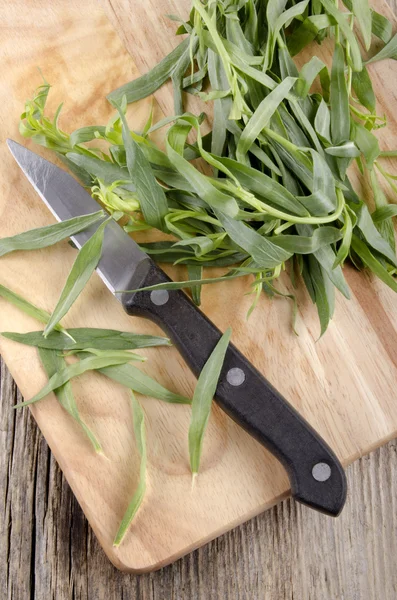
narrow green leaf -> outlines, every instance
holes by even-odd
[[[230,112],[231,103],[230,99],[222,99],[214,101],[214,110],[212,134],[211,147],[211,152],[216,155],[222,154],[225,145],[227,132],[226,125],[227,117]],[[208,71],[210,83],[213,90],[225,90],[229,88],[229,84],[222,65],[220,58],[218,54],[209,49],[208,52]]]
[[[374,249],[388,259],[393,266],[397,268],[397,261],[395,253],[388,242],[382,236],[374,224],[370,214],[366,205],[362,204],[355,211],[358,217],[357,226],[360,230],[368,244]]]
[[[316,113],[314,124],[315,130],[321,139],[326,142],[330,142],[330,113],[327,105],[323,98],[321,102]]]
[[[32,404],[42,399],[51,392],[57,389],[65,384],[73,378],[81,375],[87,371],[94,370],[98,370],[127,362],[127,357],[122,360],[118,357],[117,358],[104,356],[89,356],[77,362],[67,366],[54,374],[49,380],[47,384],[34,396],[29,400],[16,405],[14,408],[18,408]]]
[[[273,236],[271,239],[272,243],[294,254],[310,254],[316,251],[322,247],[339,241],[342,237],[341,230],[334,227],[323,226],[314,230],[313,235],[309,237],[298,235],[285,235]]]
[[[397,34],[395,34],[385,46],[376,54],[365,62],[368,64],[379,61],[387,59],[393,59],[397,60]]]
[[[378,209],[387,206],[388,202],[384,193],[379,183],[376,173],[373,168],[370,173],[370,177],[374,196],[375,206]],[[387,242],[392,249],[395,256],[395,248],[396,250],[394,227],[392,221],[388,220],[389,221],[384,221],[380,224],[377,227],[379,231],[382,236]]]
[[[319,33],[323,31],[333,24],[329,16],[325,14],[320,14],[314,15],[305,18],[301,25],[294,30],[287,38],[287,42],[288,48],[292,56],[294,56],[300,52],[305,47],[315,40]]]
[[[352,77],[352,87],[360,103],[372,113],[375,112],[376,104],[376,99],[375,94],[373,90],[371,79],[368,72],[367,68],[364,66],[361,72],[353,72]]]
[[[137,334],[113,330],[89,328],[72,328],[68,330],[68,335],[62,332],[57,331],[53,331],[45,338],[42,331],[37,331],[26,333],[2,332],[1,335],[6,338],[27,345],[47,349],[70,351],[76,352],[89,348],[94,348],[100,350],[130,350],[149,347],[166,346],[170,345],[169,339],[155,336]],[[33,307],[35,310],[28,314],[45,323],[49,320],[50,314]],[[0,293],[2,296],[2,286],[0,286]],[[39,318],[42,314],[43,318]]]
[[[336,146],[331,146],[326,148],[325,151],[327,154],[341,158],[355,158],[359,156],[360,152],[353,141],[349,141]]]
[[[131,390],[131,405],[133,417],[135,441],[140,455],[140,465],[138,485],[132,498],[123,517],[113,543],[114,546],[119,546],[123,539],[144,498],[146,487],[147,454],[146,443],[146,434],[144,413],[138,401]]]
[[[350,299],[350,292],[339,264],[335,269],[334,266],[336,256],[333,248],[330,246],[324,246],[315,251],[313,255],[317,260],[331,281],[341,292],[346,298]],[[310,235],[313,229],[313,227],[309,225],[296,225],[297,229],[300,235]]]
[[[192,283],[190,279],[186,281],[181,281],[177,282],[173,281],[156,284],[135,289],[136,290],[117,290],[117,293],[126,292],[131,293],[141,291],[166,290],[178,290],[186,288],[192,288]],[[196,285],[201,285],[217,283],[240,277],[245,275],[245,273],[236,273],[234,269],[224,276],[200,279],[201,280],[196,280]],[[258,233],[257,235],[261,237]]]
[[[380,153],[379,143],[377,137],[362,125],[360,123],[354,122],[354,125],[352,129],[352,136],[355,144],[364,157],[368,167],[371,168],[374,162],[378,157]]]
[[[125,167],[121,167],[113,163],[76,153],[70,152],[66,156],[69,160],[78,167],[109,185],[117,181],[124,182],[130,182],[130,176],[128,171]],[[133,185],[131,180],[130,186]]]
[[[97,266],[101,256],[104,233],[104,231],[108,221],[105,221],[98,227],[96,231],[81,248],[69,274],[56,306],[44,330],[44,336],[48,335],[65,315],[82,291]]]
[[[392,24],[387,18],[376,11],[372,10],[372,33],[386,44],[391,39],[393,30]]]
[[[296,79],[289,77],[283,81],[272,91],[264,99],[251,117],[242,133],[238,143],[236,153],[238,161],[245,162],[245,156],[261,132],[268,124],[272,115],[273,115],[280,103],[284,100],[295,83]]]
[[[86,229],[104,219],[105,215],[105,211],[101,210],[95,213],[75,217],[52,225],[30,230],[14,236],[0,239],[0,257],[12,252],[18,250],[34,250],[44,248],[55,244]]]
[[[189,280],[193,282],[202,279],[203,269],[201,265],[187,265]],[[193,300],[196,305],[200,307],[201,301],[201,285],[192,285],[191,290]]]
[[[318,58],[317,56],[313,56],[310,61],[304,64],[300,71],[298,79],[296,83],[296,91],[300,97],[305,98],[309,92],[312,85],[315,79],[319,74],[326,66],[323,61]]]
[[[0,296],[2,297],[30,316],[43,323],[47,323],[51,315],[46,311],[37,307],[21,296],[17,294],[8,288],[0,284]],[[61,334],[67,339],[70,340],[65,334]],[[40,332],[40,336],[42,336],[42,332]]]
[[[341,231],[343,238],[342,242],[338,250],[334,264],[332,268],[336,268],[338,265],[342,265],[348,256],[351,244],[352,235],[353,229],[352,219],[351,219],[349,210],[350,209],[346,208],[343,215],[344,221],[343,227]]]
[[[384,221],[393,217],[397,216],[397,205],[387,205],[376,209],[371,215],[372,219],[375,224],[378,224]]]
[[[216,157],[221,163],[227,167],[234,176],[237,177],[241,184],[246,188],[257,195],[264,198],[275,206],[293,214],[304,217],[309,215],[308,211],[302,205],[288,190],[274,179],[255,169],[232,159],[224,157]]]
[[[91,443],[96,453],[103,454],[103,451],[100,443],[92,431],[81,418],[78,409],[73,393],[71,382],[69,381],[55,390],[55,394],[60,404],[76,421],[80,426]],[[53,377],[58,371],[61,371],[67,367],[65,360],[54,350],[39,348],[39,355],[43,366],[49,378]]]
[[[224,212],[232,216],[236,215],[238,211],[238,205],[235,199],[227,195],[215,188],[209,179],[199,171],[181,155],[176,148],[179,148],[180,142],[177,140],[183,127],[187,132],[187,126],[179,123],[172,127],[168,131],[166,143],[167,153],[171,161],[175,167],[188,183],[192,186],[194,190],[207,204],[213,208],[217,207]]]
[[[382,281],[387,285],[395,292],[397,292],[397,282],[371,252],[366,244],[355,235],[352,236],[352,247],[353,249],[361,259],[366,266]]]
[[[320,0],[326,12],[336,21],[347,41],[349,42],[350,46],[351,57],[353,70],[357,71],[361,71],[362,67],[362,62],[360,50],[356,37],[350,27],[347,17],[347,15],[337,9],[332,0]]]
[[[169,403],[186,404],[192,403],[188,398],[170,391],[165,388],[156,381],[136,367],[130,364],[121,364],[98,367],[98,371],[107,377],[136,392],[146,396],[155,398]]]
[[[206,362],[199,376],[192,400],[192,412],[191,421],[189,429],[189,448],[190,464],[193,475],[198,474],[205,431],[208,423],[213,397],[217,387],[220,374],[231,335],[231,330],[229,327],[225,332],[220,339]]]
[[[173,71],[178,61],[185,52],[189,50],[190,39],[189,37],[184,40],[149,72],[111,92],[107,97],[109,102],[119,104],[125,95],[128,103],[135,102],[152,94],[171,77]]]
[[[331,313],[328,298],[326,286],[324,279],[326,276],[321,267],[313,255],[309,255],[308,258],[309,272],[316,305],[319,317],[321,329],[320,337],[324,334],[328,326],[331,317]]]
[[[350,117],[349,102],[347,86],[345,75],[345,71],[344,52],[342,46],[336,42],[331,73],[330,99],[331,113],[331,138],[334,145],[338,145],[349,140],[350,132]]]
[[[353,13],[356,18],[358,22],[363,36],[364,44],[366,50],[369,50],[371,44],[372,24],[372,18],[369,0],[352,0]]]
[[[70,134],[70,144],[73,146],[90,141],[96,139],[99,134],[99,137],[104,137],[106,133],[106,126],[86,126],[88,127],[83,127],[76,130]]]
[[[227,216],[217,212],[218,217],[229,236],[237,245],[251,255],[258,267],[262,269],[273,268],[283,263],[291,257],[291,253],[275,245],[271,241],[240,221],[233,220]]]
[[[166,196],[162,188],[157,182],[152,170],[150,164],[138,144],[132,137],[125,117],[121,109],[118,107],[120,118],[123,124],[123,140],[126,152],[127,166],[130,176],[135,185],[141,208],[146,223],[160,230],[164,230],[164,218],[168,211],[168,205]]]

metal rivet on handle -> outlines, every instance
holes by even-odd
[[[167,290],[153,290],[150,295],[150,299],[154,305],[160,306],[166,304],[169,298],[169,294]]]
[[[229,384],[236,387],[241,385],[245,380],[245,374],[243,370],[240,368],[236,367],[231,369],[227,372],[226,378]]]
[[[324,482],[328,480],[330,478],[331,474],[331,467],[326,463],[320,462],[316,464],[315,464],[312,469],[312,475],[315,480],[319,482]]]

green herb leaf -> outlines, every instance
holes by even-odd
[[[16,306],[21,310],[30,316],[43,323],[47,323],[51,315],[46,311],[37,307],[31,303],[21,296],[17,294],[8,288],[0,284],[0,296],[2,297]],[[67,334],[62,334],[66,339],[71,340],[65,335]],[[40,336],[42,336],[42,332],[40,332]]]
[[[186,38],[158,64],[147,73],[136,79],[124,85],[110,93],[106,98],[113,104],[119,104],[125,96],[128,103],[135,102],[152,94],[171,77],[173,71],[177,63],[184,53],[189,52],[190,39]]]
[[[108,185],[112,184],[117,181],[123,182],[130,182],[130,176],[128,171],[125,167],[121,167],[113,163],[104,161],[97,158],[92,157],[72,152],[70,152],[65,157],[78,167],[82,169],[86,172],[101,180]],[[133,186],[132,181],[128,185],[133,187],[134,190],[136,188]]]
[[[175,149],[179,143],[178,138],[182,132],[185,137],[191,128],[185,124],[179,123],[170,128],[167,137],[166,147],[168,156],[175,167],[184,178],[193,188],[196,193],[212,208],[218,208],[231,216],[235,216],[238,211],[238,205],[235,199],[216,189],[208,178],[199,171],[190,163]]]
[[[393,217],[397,216],[397,205],[387,205],[376,209],[371,215],[372,219],[375,224],[378,224],[384,221]]]
[[[369,50],[371,44],[372,26],[372,16],[370,7],[369,0],[352,0],[353,13],[356,18],[358,22],[363,36],[364,44],[366,50]]]
[[[310,254],[315,252],[324,246],[327,246],[338,241],[342,238],[341,230],[333,227],[324,226],[315,229],[312,236],[308,237],[297,235],[282,235],[271,237],[272,243],[292,253],[299,254]]]
[[[201,265],[188,265],[187,270],[188,268],[188,272],[189,280],[192,282],[201,280],[202,278],[203,269]],[[191,290],[193,302],[199,307],[201,303],[201,285],[192,285]]]
[[[372,113],[375,111],[376,105],[376,98],[373,89],[372,84],[367,68],[364,66],[361,72],[353,72],[352,77],[352,87],[360,103]]]
[[[205,431],[207,426],[211,408],[212,400],[217,387],[220,374],[231,335],[230,327],[221,337],[205,364],[199,376],[193,397],[192,404],[192,413],[189,431],[189,452],[191,469],[193,476],[198,473]]]
[[[49,380],[47,384],[34,396],[29,400],[21,403],[14,406],[14,408],[20,408],[34,403],[42,399],[51,392],[57,389],[65,384],[73,378],[81,375],[87,371],[92,370],[98,370],[127,362],[128,358],[121,359],[120,357],[96,356],[89,356],[77,362],[67,366],[54,374]]]
[[[387,59],[393,59],[397,60],[397,34],[395,34],[385,46],[376,54],[365,62],[368,64],[379,61]]]
[[[337,43],[335,47],[331,73],[330,99],[331,111],[331,138],[334,145],[338,145],[349,140],[350,132],[350,115],[348,94],[347,85],[345,77],[345,69],[344,54],[342,46]]]
[[[327,328],[331,317],[331,313],[325,280],[326,275],[322,268],[313,255],[309,255],[308,258],[309,273],[315,302],[319,317],[321,329],[320,337],[323,335]]]
[[[397,260],[394,252],[387,241],[382,236],[372,221],[371,216],[366,205],[362,204],[355,211],[357,215],[357,226],[360,230],[368,244],[375,250],[381,254],[390,261],[390,263],[397,268]]]
[[[120,108],[118,108],[121,120],[123,124],[123,140],[126,152],[127,164],[128,170],[131,178],[134,182],[142,211],[145,221],[150,225],[160,230],[164,230],[164,218],[168,211],[168,205],[166,196],[162,188],[157,182],[155,177],[151,169],[150,164],[137,143],[131,136],[126,119]]]
[[[397,282],[389,273],[385,268],[375,257],[364,242],[353,234],[352,241],[352,247],[353,249],[363,262],[374,274],[394,291],[397,292]]]
[[[256,139],[261,132],[268,124],[272,115],[273,115],[280,103],[284,100],[295,83],[296,79],[289,77],[283,81],[272,91],[264,99],[251,117],[242,133],[237,146],[236,155],[239,162],[245,162],[245,156]]]
[[[377,209],[387,206],[388,202],[382,189],[380,186],[376,173],[374,169],[371,169],[370,175],[373,193],[374,195],[375,205]],[[395,257],[395,240],[394,227],[392,221],[388,220],[389,221],[384,221],[378,225],[378,229],[383,238],[387,241],[390,247],[392,248]]]
[[[12,252],[18,250],[34,250],[44,248],[55,244],[86,229],[104,219],[106,213],[102,210],[95,213],[76,217],[48,226],[30,230],[14,236],[0,239],[0,257]]]
[[[378,157],[380,153],[379,143],[377,137],[362,125],[355,122],[352,129],[352,135],[355,144],[364,157],[368,167],[371,168],[374,162]]]
[[[372,33],[380,39],[386,44],[391,39],[393,30],[392,23],[384,16],[373,10],[372,11]]]
[[[314,123],[315,130],[319,136],[322,140],[328,143],[331,141],[330,134],[330,113],[327,105],[323,98],[321,101],[317,111]]]
[[[334,268],[341,264],[342,266],[347,257],[349,253],[351,242],[353,229],[353,225],[352,220],[350,214],[350,210],[346,207],[343,217],[344,221],[343,227],[341,231],[343,238],[342,243],[339,248],[336,257],[333,267]]]
[[[217,213],[218,217],[229,236],[236,244],[250,254],[260,269],[264,269],[273,268],[283,263],[291,257],[291,253],[277,246],[265,237],[261,235],[251,228],[240,221],[236,221],[225,215]]]
[[[142,348],[162,346],[170,346],[168,338],[146,335],[137,334],[113,330],[89,328],[72,328],[68,330],[68,335],[62,332],[57,331],[53,331],[45,338],[42,331],[37,331],[26,333],[2,332],[1,335],[6,338],[27,345],[47,349],[78,352],[87,348],[92,348],[105,351],[114,350],[132,350]],[[43,313],[43,318],[38,319],[45,323],[47,322],[50,316],[47,312],[36,309],[30,313],[32,317],[39,318]],[[0,286],[0,293],[2,296],[2,286]]]
[[[91,443],[95,451],[99,454],[104,454],[100,443],[92,431],[81,418],[78,409],[73,393],[72,387],[70,381],[69,381],[55,390],[55,394],[60,404],[75,420],[80,426]],[[49,378],[53,377],[56,373],[65,369],[67,365],[64,359],[54,350],[39,348],[39,355],[43,366]]]
[[[360,50],[357,40],[349,25],[346,14],[345,14],[338,10],[331,0],[320,0],[325,10],[337,23],[346,39],[349,43],[350,47],[352,64],[353,70],[357,71],[361,71],[362,67],[362,62]]]
[[[343,158],[355,158],[359,156],[360,152],[352,140],[344,143],[337,146],[331,146],[326,148],[326,153],[332,156]]]
[[[174,281],[156,284],[140,288],[133,290],[118,290],[117,293],[126,292],[131,293],[141,291],[164,290],[178,290],[186,288],[192,288],[192,283],[190,279],[186,281],[182,281],[176,282]],[[196,280],[195,279],[196,285],[200,285],[217,283],[243,276],[246,274],[244,273],[239,273],[234,270],[223,276],[217,277],[207,278]]]
[[[116,547],[120,545],[126,533],[144,498],[146,487],[147,454],[146,445],[146,435],[144,413],[138,401],[131,391],[131,405],[133,417],[135,438],[138,450],[141,458],[140,463],[139,479],[137,488],[130,502],[121,522],[113,543]]]
[[[101,256],[104,231],[108,221],[104,221],[96,231],[82,247],[79,252],[70,272],[57,304],[45,328],[44,333],[45,338],[51,332],[68,311],[83,289],[97,266]]]
[[[104,137],[106,133],[106,127],[102,126],[89,126],[87,127],[83,127],[76,130],[70,135],[70,142],[72,146],[90,141],[96,139],[99,137]]]
[[[107,377],[136,392],[146,396],[155,398],[169,403],[186,404],[192,403],[189,399],[181,395],[169,391],[156,381],[136,367],[130,364],[119,364],[112,366],[113,365],[99,367],[98,371]]]

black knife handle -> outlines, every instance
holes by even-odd
[[[321,437],[231,343],[226,354],[215,397],[217,402],[225,412],[277,457],[288,473],[293,496],[301,502],[330,515],[337,516],[343,507],[346,496],[346,477],[339,460]],[[221,336],[221,332],[190,300],[183,292],[175,290],[161,293],[148,291],[123,294],[122,301],[124,308],[129,315],[142,316],[155,322],[168,334],[195,375],[199,375],[205,363]],[[163,271],[150,260],[145,260],[141,266],[141,275],[139,288],[170,281]]]

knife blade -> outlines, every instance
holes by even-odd
[[[288,473],[292,494],[298,501],[332,516],[338,516],[345,502],[347,486],[345,474],[338,458],[322,438],[264,377],[233,344],[229,344],[216,392],[215,399],[224,411],[278,458]],[[170,337],[195,375],[198,376],[221,335],[220,331],[190,300],[187,295],[178,290],[158,290],[119,294],[117,290],[130,290],[170,281],[168,277],[115,221],[110,221],[105,230],[102,256],[97,268],[98,273],[106,285],[122,304],[127,314],[147,318],[157,323]],[[9,149],[25,175],[58,221],[98,211],[100,206],[73,177],[58,167],[12,140],[7,140]],[[79,248],[94,234],[100,222],[90,228],[73,236],[73,241]]]

